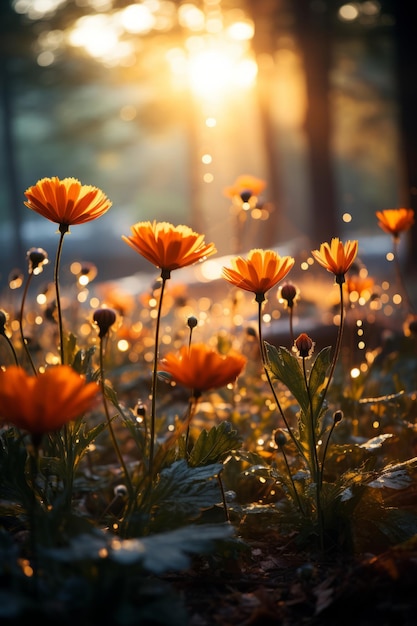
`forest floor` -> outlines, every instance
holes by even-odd
[[[357,559],[329,558],[316,558],[312,560],[310,555],[294,551],[294,547],[284,543],[274,536],[268,536],[262,541],[257,540],[250,544],[250,550],[237,562],[230,563],[230,570],[218,570],[206,565],[196,566],[185,574],[167,577],[182,598],[189,616],[189,626],[266,626],[270,625],[293,626],[415,626],[417,619],[417,538],[377,555],[363,555]]]

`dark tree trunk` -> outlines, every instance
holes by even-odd
[[[303,59],[306,79],[307,107],[305,130],[308,139],[311,199],[312,212],[310,226],[311,243],[315,246],[338,235],[337,218],[337,196],[335,180],[332,164],[332,152],[331,148],[332,134],[330,93],[331,41],[332,18],[324,2],[320,5],[304,0],[294,0],[293,5],[296,18],[296,30]]]
[[[412,208],[415,212],[417,222],[417,87],[416,83],[417,61],[417,50],[416,46],[417,30],[410,13],[410,7],[401,1],[397,0],[393,5],[395,17],[395,39],[396,49],[398,98],[403,160],[402,165],[402,189],[400,189],[400,203],[406,208]],[[417,268],[417,223],[416,223],[410,233],[410,245],[408,251],[408,269]]]

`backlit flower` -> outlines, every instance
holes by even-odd
[[[179,354],[170,353],[160,362],[160,369],[169,374],[176,383],[192,390],[197,393],[225,386],[235,381],[245,366],[247,359],[239,353],[232,351],[225,355],[221,354],[204,344],[200,343],[182,347]]]
[[[265,293],[273,287],[286,276],[294,264],[294,258],[287,256],[282,257],[272,250],[254,249],[248,253],[248,258],[238,257],[231,258],[231,268],[223,267],[223,277],[229,282],[237,287],[254,293],[257,301],[262,302],[265,298]]]
[[[61,180],[57,177],[40,179],[34,186],[28,188],[25,192],[27,200],[24,204],[29,208],[51,221],[63,226],[68,226],[89,222],[103,215],[113,204],[99,188],[87,185],[82,185],[76,178],[65,178]]]
[[[37,376],[29,376],[22,367],[11,366],[4,370],[0,370],[0,422],[9,423],[27,431],[35,437],[39,437],[45,433],[59,429],[66,423],[80,416],[93,407],[100,387],[95,383],[86,383],[85,379],[69,366],[65,365],[57,365],[49,368]]]
[[[167,222],[146,221],[134,224],[131,228],[132,236],[122,236],[123,240],[137,252],[161,270],[162,276],[168,279],[172,270],[191,265],[215,253],[216,249],[213,243],[205,244],[204,236],[193,231],[190,227],[183,225],[175,226]]]
[[[412,209],[400,208],[398,209],[386,209],[381,211],[377,211],[376,214],[380,228],[397,239],[399,238],[401,232],[409,230],[414,223],[414,212]]]
[[[335,275],[335,279],[338,284],[342,284],[345,280],[345,275],[351,266],[357,255],[358,249],[358,240],[348,241],[344,243],[337,238],[333,238],[330,243],[322,243],[319,250],[312,251],[312,254],[316,261],[326,269]]]
[[[224,195],[232,199],[238,197],[244,202],[248,202],[252,196],[258,196],[262,193],[266,186],[266,182],[263,180],[251,175],[241,175],[235,181],[233,185],[224,189]]]

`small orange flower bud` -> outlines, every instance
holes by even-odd
[[[305,358],[309,358],[313,352],[315,343],[312,340],[306,333],[301,333],[295,341],[294,344],[299,357]]]

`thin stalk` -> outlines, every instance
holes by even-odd
[[[305,459],[305,454],[300,444],[294,435],[285,416],[274,387],[268,370],[266,352],[263,340],[262,333],[262,300],[257,296],[256,300],[258,303],[258,334],[260,353],[265,375],[281,417],[285,425],[292,440],[301,456]]]
[[[283,456],[285,464],[292,486],[293,494],[295,499],[297,503],[301,514],[304,516],[305,514],[304,510],[301,503],[300,497],[295,485],[294,481],[288,461],[287,456],[284,449],[284,445],[280,445],[280,450]]]
[[[315,432],[315,426],[313,405],[310,390],[306,367],[306,357],[302,356],[303,371],[304,379],[309,400],[310,426],[310,445],[312,457],[311,470],[312,479],[316,487],[316,507],[321,549],[323,548],[324,542],[324,532],[323,513],[321,503],[321,484],[320,467],[318,458],[317,447]]]
[[[151,413],[150,436],[149,463],[149,473],[151,480],[153,476],[154,450],[155,444],[156,410],[156,398],[157,376],[159,352],[159,338],[161,318],[162,305],[166,281],[170,276],[170,272],[165,272],[164,269],[161,274],[162,283],[157,313],[155,337],[154,353],[151,392]]]
[[[393,252],[396,275],[399,290],[401,291],[409,313],[414,313],[414,309],[409,296],[404,279],[401,269],[398,252],[399,237],[393,237]]]
[[[103,337],[100,340],[99,360],[100,372],[100,381],[104,408],[109,430],[115,451],[125,476],[126,484],[129,494],[129,500],[132,504],[134,496],[134,491],[130,476],[128,471],[117,441],[112,424],[112,421],[109,412],[105,392],[104,360]]]
[[[8,344],[11,351],[13,355],[14,360],[16,365],[19,366],[19,363],[17,355],[12,342],[5,332],[1,332],[3,333],[0,333],[5,339]]]
[[[64,236],[69,230],[69,226],[66,224],[60,224],[59,228],[60,236],[56,256],[54,270],[54,281],[56,296],[57,313],[58,317],[59,341],[59,347],[61,364],[65,364],[65,352],[64,348],[63,325],[63,321],[61,301],[60,295],[59,274],[60,263],[61,259]]]
[[[323,403],[327,394],[330,384],[332,380],[337,362],[339,357],[341,346],[345,319],[344,302],[343,283],[344,281],[340,280],[338,282],[340,290],[340,320],[337,337],[335,349],[329,373],[328,378],[324,391],[322,395],[322,401]]]
[[[189,403],[186,418],[187,427],[185,439],[185,454],[188,459],[188,446],[190,429],[190,425],[193,418],[196,412],[199,400],[200,393],[192,393],[189,399]]]
[[[19,327],[22,345],[25,352],[27,356],[33,371],[35,375],[37,375],[37,371],[32,359],[26,340],[24,336],[23,327],[23,313],[27,295],[30,283],[33,275],[32,271],[29,271],[28,279],[27,279],[22,298],[19,317]]]
[[[289,319],[290,331],[290,335],[291,345],[295,344],[294,343],[293,323],[293,306],[290,306],[289,309]]]

